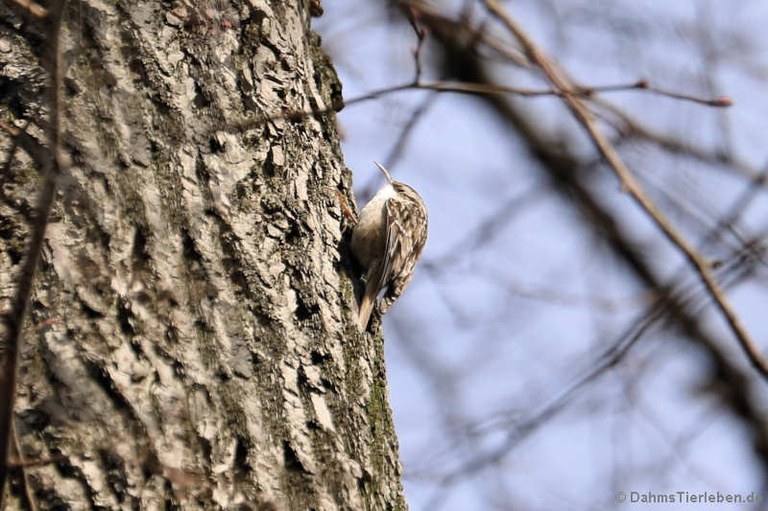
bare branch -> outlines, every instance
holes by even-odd
[[[768,379],[768,364],[727,299],[711,270],[709,263],[677,230],[645,192],[630,170],[623,161],[614,147],[596,125],[593,115],[574,91],[573,83],[545,53],[541,50],[515,20],[504,11],[496,0],[483,0],[486,7],[514,35],[529,57],[542,71],[555,88],[563,92],[563,99],[575,117],[586,130],[596,147],[616,174],[624,188],[649,216],[665,235],[685,256],[696,271],[754,367],[759,371],[764,378]]]

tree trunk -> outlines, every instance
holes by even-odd
[[[340,107],[340,85],[309,24],[316,1],[142,2],[85,0],[67,4],[60,38],[62,151],[59,160],[65,162],[22,337],[14,421],[27,467],[13,469],[6,509],[27,509],[24,493],[32,493],[40,509],[270,509],[279,510],[404,509],[396,440],[387,399],[381,331],[363,336],[355,326],[354,287],[344,246],[342,209],[337,190],[348,197],[351,177],[343,166],[333,111]],[[1,6],[0,47],[0,118],[21,127],[30,120],[26,133],[44,142],[46,118],[42,64],[48,44],[37,36],[36,19]],[[3,171],[0,210],[0,294],[6,305],[11,301],[30,230],[29,217],[41,179],[35,159],[12,146],[30,147],[4,135],[0,148],[12,163]]]

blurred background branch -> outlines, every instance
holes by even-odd
[[[570,0],[498,2],[489,0],[436,3],[415,1],[345,4],[329,9],[320,30],[341,74],[348,106],[339,117],[347,136],[345,150],[361,195],[378,183],[367,162],[388,153],[387,164],[424,192],[431,218],[430,242],[409,294],[387,320],[389,374],[406,475],[406,492],[414,509],[508,509],[613,508],[617,491],[764,491],[768,471],[766,385],[744,353],[763,371],[768,325],[762,312],[766,299],[765,155],[759,113],[768,107],[760,92],[766,76],[759,64],[766,51],[758,31],[766,16],[753,1],[738,2],[738,11],[710,2],[656,6]],[[515,12],[514,30],[504,22],[504,12]],[[346,19],[343,30],[333,23],[337,16]]]

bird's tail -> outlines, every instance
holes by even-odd
[[[358,316],[358,320],[361,331],[366,331],[369,321],[369,320],[376,302],[377,292],[377,287],[374,279],[368,279],[362,300],[359,307]]]

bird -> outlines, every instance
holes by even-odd
[[[350,245],[351,253],[364,269],[363,279],[365,288],[358,310],[358,323],[361,330],[366,331],[374,307],[380,294],[385,291],[378,308],[384,315],[403,292],[411,280],[417,262],[426,244],[428,228],[428,214],[423,199],[411,186],[393,179],[387,169],[378,162],[374,162],[388,181],[363,208],[352,231]]]

